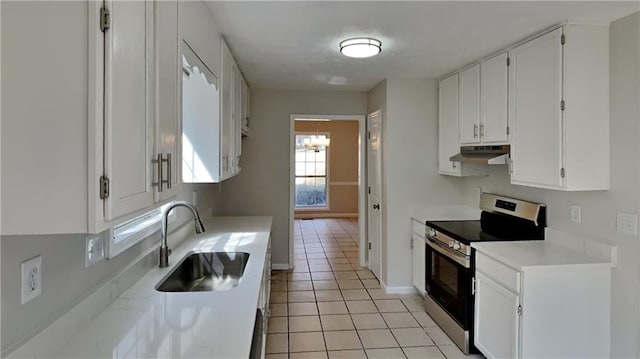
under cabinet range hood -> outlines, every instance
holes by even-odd
[[[504,165],[508,163],[510,151],[510,145],[489,145],[485,146],[462,146],[460,149],[460,153],[450,157],[450,161],[472,163],[494,165]]]

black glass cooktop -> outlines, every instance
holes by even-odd
[[[507,225],[505,222],[502,226],[493,225],[485,221],[484,223],[479,220],[472,220],[468,221],[427,221],[426,225],[451,237],[461,242],[468,244],[471,242],[488,241],[505,241],[528,240],[541,240],[545,237],[540,233],[531,232],[530,228],[524,228],[520,226]]]

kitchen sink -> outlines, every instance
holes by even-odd
[[[249,253],[239,252],[199,252],[186,255],[171,273],[156,286],[156,290],[164,292],[186,292],[219,291],[229,290],[235,287],[237,287],[243,275],[249,257]]]

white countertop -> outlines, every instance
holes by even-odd
[[[587,255],[580,251],[571,249],[546,240],[539,241],[520,241],[472,243],[472,247],[481,252],[517,270],[524,271],[528,268],[544,266],[591,265],[600,265],[611,267],[613,263],[609,260]]]
[[[172,251],[169,268],[154,268],[118,298],[87,327],[55,353],[51,353],[51,357],[60,358],[222,358],[249,358],[254,324],[267,247],[272,223],[272,217],[215,217],[205,221],[206,232],[188,238]],[[184,256],[192,250],[199,251],[233,251],[246,252],[250,254],[243,276],[238,286],[227,291],[179,293],[164,293],[155,290],[156,284],[163,279]]]
[[[409,213],[412,218],[424,224],[427,221],[462,220],[479,220],[480,218],[481,210],[472,206],[462,205],[414,205],[409,207]]]

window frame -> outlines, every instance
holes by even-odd
[[[330,211],[330,180],[329,182],[330,174],[330,146],[325,148],[326,153],[325,182],[326,189],[325,192],[326,199],[325,200],[325,206],[320,207],[320,206],[313,207],[309,206],[299,207],[296,205],[295,196],[295,180],[300,177],[296,175],[295,166],[296,166],[295,153],[294,154],[294,176],[293,180],[294,184],[294,198],[293,202],[294,206],[294,211],[305,211],[309,212],[318,211]],[[310,131],[294,131],[295,139],[297,139],[297,136],[307,136],[324,135],[327,139],[331,140],[330,132],[325,131],[321,132],[317,131],[316,132]],[[294,140],[294,151],[296,150],[295,145],[296,141]]]

